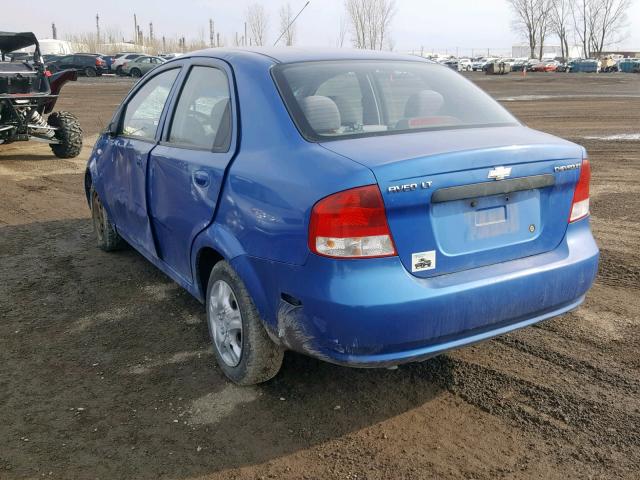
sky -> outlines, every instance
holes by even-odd
[[[7,2],[0,16],[0,31],[34,31],[39,38],[51,38],[51,22],[56,22],[58,38],[95,30],[95,13],[100,15],[101,29],[117,32],[126,39],[133,38],[133,13],[147,34],[149,22],[153,22],[156,37],[176,38],[183,35],[188,38],[208,37],[208,19],[213,18],[217,30],[230,42],[236,31],[241,32],[248,5],[257,2],[262,3],[270,16],[269,37],[273,43],[278,35],[278,9],[286,0],[58,0],[24,0]],[[396,12],[392,26],[394,49],[398,51],[419,51],[423,46],[425,52],[433,52],[466,55],[486,53],[488,48],[498,53],[509,52],[511,45],[524,42],[512,28],[512,14],[505,0],[396,0]],[[297,22],[297,46],[336,46],[341,16],[344,16],[344,0],[312,0]],[[640,49],[640,28],[628,28],[629,36],[617,47]],[[640,22],[640,0],[635,0],[629,12],[629,24]],[[301,8],[307,0],[288,0],[295,12]]]

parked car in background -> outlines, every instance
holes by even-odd
[[[168,53],[164,54],[158,55],[162,58],[166,60],[170,60],[180,56],[184,54],[181,53]]]
[[[483,68],[486,63],[486,59],[482,58],[474,61],[473,60],[472,66],[472,70],[475,71],[483,71]]]
[[[110,55],[102,54],[93,54],[99,56],[105,61],[106,65],[106,73],[111,73],[111,70],[114,59],[114,56]]]
[[[526,60],[516,60],[512,66],[511,69],[512,72],[521,72],[527,69],[527,65],[528,61]]]
[[[458,70],[461,71],[472,71],[472,64],[471,60],[467,58],[463,58],[458,61]]]
[[[107,71],[107,64],[101,56],[94,54],[85,54],[75,53],[77,54],[63,56],[47,63],[48,70],[53,73],[63,70],[74,70],[89,77],[93,77],[101,75]]]
[[[111,69],[118,75],[122,74],[122,66],[125,62],[133,60],[146,54],[142,53],[132,53],[122,52],[124,53],[119,53],[114,56],[114,61],[112,62]]]
[[[444,60],[443,64],[452,69],[458,71],[459,69],[459,61],[456,59],[449,59],[445,61]]]
[[[161,57],[153,56],[141,56],[129,61],[124,62],[121,67],[121,75],[129,75],[135,78],[141,77],[154,68],[166,62]]]
[[[134,86],[95,145],[87,165],[84,184],[99,247],[110,252],[126,242],[205,304],[213,350],[220,369],[233,381],[244,385],[264,382],[278,373],[286,349],[338,364],[362,367],[388,367],[427,358],[519,329],[570,311],[581,304],[597,273],[599,252],[589,226],[589,164],[584,147],[526,127],[485,92],[450,69],[418,57],[382,52],[275,48],[259,50],[211,49],[189,54],[158,66]]]

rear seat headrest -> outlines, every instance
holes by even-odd
[[[405,117],[408,118],[424,117],[436,115],[444,104],[444,97],[439,93],[432,90],[423,90],[410,96],[405,107]]]
[[[313,130],[317,133],[330,133],[338,130],[341,126],[341,118],[339,110],[335,102],[328,97],[316,95],[302,98],[299,103],[302,110],[308,122]]]

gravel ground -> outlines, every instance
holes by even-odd
[[[58,160],[51,156],[48,146],[34,143],[0,146],[0,419],[0,478],[268,479],[351,479],[640,478],[640,140],[640,75],[514,74],[503,77],[467,75],[499,100],[526,124],[586,145],[592,162],[592,225],[603,254],[599,276],[584,305],[568,314],[498,339],[393,371],[341,368],[287,353],[281,374],[268,384],[250,388],[237,388],[226,381],[210,353],[202,306],[133,250],[109,255],[96,249],[82,185],[88,147],[78,160]],[[129,79],[82,79],[65,87],[58,107],[79,114],[89,145],[132,84]]]

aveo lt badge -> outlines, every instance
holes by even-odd
[[[432,185],[432,181],[423,181],[419,183],[413,183],[401,185],[396,185],[388,187],[388,192],[391,193],[405,192],[414,191],[420,188],[423,189],[429,189]]]

